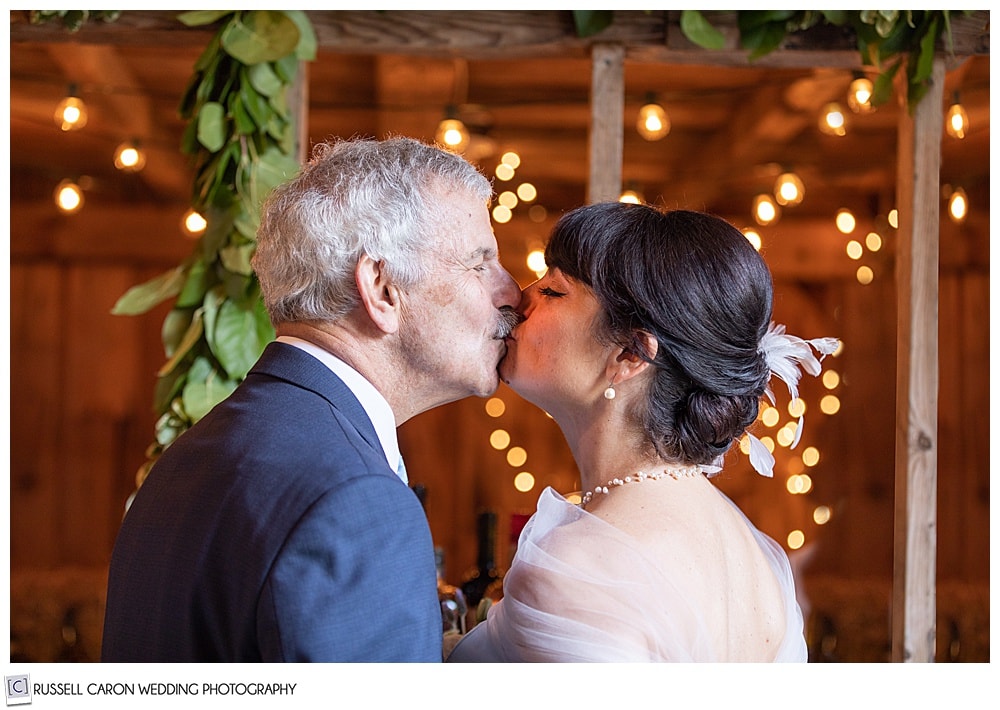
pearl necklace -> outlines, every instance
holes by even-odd
[[[592,491],[588,491],[582,495],[581,507],[585,507],[597,493],[608,494],[610,488],[621,486],[633,482],[639,483],[648,480],[653,481],[668,478],[675,480],[692,477],[702,473],[701,468],[698,464],[677,468],[666,468],[662,472],[646,473],[640,470],[634,475],[611,479],[604,486],[598,486]]]

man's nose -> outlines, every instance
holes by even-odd
[[[516,281],[507,270],[501,267],[500,270],[500,282],[498,292],[500,302],[497,306],[509,306],[513,308],[517,307],[521,299],[521,291],[519,286]]]

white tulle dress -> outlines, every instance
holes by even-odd
[[[520,535],[516,557],[504,580],[504,598],[489,610],[488,617],[465,636],[446,660],[450,662],[717,662],[705,616],[699,600],[682,593],[669,572],[646,556],[632,537],[568,501],[549,487],[541,493],[537,510]],[[807,654],[801,611],[796,600],[792,572],[785,552],[741,514],[767,559],[779,583],[785,602],[785,635],[777,646],[774,662],[806,662]]]

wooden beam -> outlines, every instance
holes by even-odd
[[[306,10],[316,33],[320,49],[355,54],[419,54],[442,57],[491,58],[586,56],[593,44],[612,43],[624,45],[630,60],[680,64],[701,63],[749,66],[748,53],[735,45],[735,12],[710,11],[711,20],[731,41],[723,50],[706,50],[688,42],[679,28],[680,11],[614,11],[612,25],[589,38],[577,37],[570,10],[443,11],[439,10],[382,11],[345,10]],[[124,11],[116,22],[91,21],[72,34],[55,21],[32,26],[28,11],[13,9],[10,13],[10,40],[13,45],[19,42],[71,42],[113,44],[158,44],[166,46],[204,47],[214,33],[215,26],[188,28],[176,19],[179,11]],[[756,66],[810,67],[823,66],[850,67],[858,65],[860,56],[853,36],[839,28],[821,25],[789,36],[780,48],[752,63]],[[982,10],[951,17],[955,55],[989,54],[989,10]]]
[[[892,619],[892,660],[896,662],[933,662],[935,653],[936,587],[938,340],[939,186],[943,121],[944,60],[935,59],[929,89],[912,116],[906,111],[900,111],[897,197],[900,219],[898,232],[897,275],[898,294],[895,510],[894,525],[894,573]]]
[[[589,136],[589,175],[587,195],[587,203],[617,200],[622,190],[624,115],[624,49],[621,45],[609,44],[594,45],[592,59],[591,124]]]

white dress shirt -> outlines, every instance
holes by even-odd
[[[297,347],[315,357],[339,377],[355,395],[363,407],[372,423],[381,444],[389,466],[408,485],[405,469],[400,466],[401,456],[399,449],[394,415],[388,403],[378,390],[356,370],[342,360],[325,350],[307,341],[291,336],[278,336],[277,341]]]

